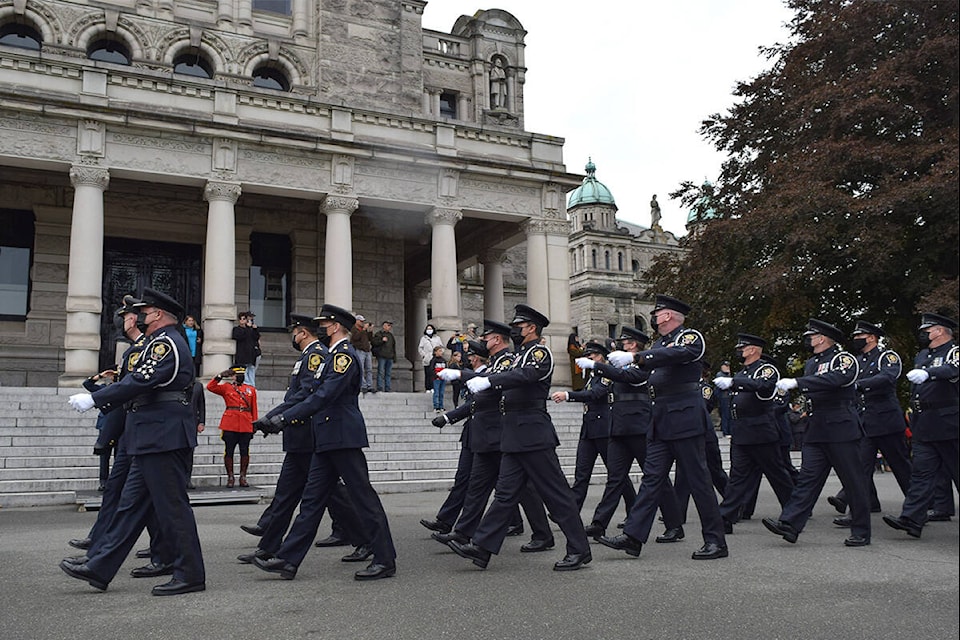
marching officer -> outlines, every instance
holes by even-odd
[[[852,515],[851,535],[843,541],[846,547],[869,546],[871,533],[869,506],[858,454],[862,430],[857,412],[855,383],[859,368],[856,357],[838,347],[844,336],[838,327],[818,319],[809,319],[804,338],[804,347],[814,355],[806,361],[803,376],[799,378],[783,378],[776,384],[780,391],[797,390],[809,399],[809,424],[802,447],[802,463],[796,487],[778,519],[763,518],[765,528],[794,544],[810,516],[832,466],[846,490]]]
[[[886,524],[919,539],[926,520],[928,506],[933,498],[938,480],[944,475],[949,475],[954,486],[958,486],[958,461],[960,457],[957,438],[960,431],[960,405],[958,391],[960,379],[960,354],[955,339],[957,321],[939,314],[927,313],[922,316],[919,335],[921,348],[915,359],[914,368],[905,375],[911,381],[913,464],[910,485],[899,517],[882,516]]]
[[[709,418],[704,406],[699,383],[702,369],[701,362],[705,349],[703,337],[697,330],[684,328],[684,320],[691,307],[674,297],[658,294],[651,315],[651,324],[662,337],[649,349],[640,353],[612,352],[609,358],[612,364],[621,365],[632,362],[649,371],[648,390],[651,400],[652,415],[647,445],[647,456],[638,496],[624,526],[624,533],[614,537],[600,537],[599,542],[608,547],[624,551],[635,557],[639,555],[650,533],[661,496],[666,489],[670,470],[674,462],[685,474],[700,517],[704,545],[692,554],[692,559],[703,560],[722,558],[729,556],[717,502],[705,460],[704,440]]]
[[[512,323],[512,336],[520,345],[510,370],[488,376],[476,376],[467,380],[467,387],[473,394],[492,388],[502,392],[501,405],[503,428],[501,439],[502,455],[494,499],[469,543],[450,542],[449,546],[458,554],[482,568],[487,567],[491,554],[500,552],[512,510],[519,501],[523,487],[530,480],[567,539],[566,556],[554,565],[556,571],[577,570],[592,560],[589,545],[574,499],[560,466],[556,451],[559,441],[551,419],[546,410],[554,363],[550,350],[540,342],[542,331],[549,323],[548,317],[524,304],[516,305]]]
[[[780,432],[775,415],[776,384],[780,377],[777,367],[762,358],[762,351],[766,344],[764,338],[740,332],[735,349],[745,368],[732,376],[719,376],[712,381],[719,389],[730,392],[732,441],[730,482],[720,508],[720,514],[724,521],[725,533],[731,534],[744,506],[752,497],[754,489],[759,483],[762,475],[766,476],[782,508],[788,502],[793,488],[792,478],[782,463],[780,451]]]

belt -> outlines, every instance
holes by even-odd
[[[917,411],[929,410],[943,408],[954,407],[958,407],[958,399],[951,400],[953,401],[929,402],[924,402],[917,400],[913,400],[910,405]]]
[[[252,412],[251,408],[247,407],[232,406],[228,406],[224,408],[227,410],[232,410],[244,412],[248,412],[252,413]]]
[[[471,414],[483,413],[484,412],[500,412],[500,407],[499,402],[495,402],[479,403],[475,401],[475,402],[471,404]]]
[[[665,388],[656,389],[653,387],[648,385],[648,391],[650,399],[654,399],[658,397],[674,396],[701,390],[700,389],[700,384],[696,382],[669,386]]]
[[[650,398],[650,393],[618,393],[616,394],[610,394],[611,398],[610,402],[644,401]]]
[[[144,394],[133,399],[130,403],[130,411],[136,411],[138,408],[164,402],[178,402],[185,405],[189,404],[187,396],[187,389],[179,391],[166,391]]]
[[[770,409],[762,409],[759,411],[754,412],[750,412],[738,411],[736,407],[732,405],[731,410],[731,415],[734,419],[743,418],[751,418],[769,415],[773,411]]]
[[[501,414],[505,414],[508,412],[512,412],[530,410],[539,410],[546,411],[546,400],[532,400],[507,403],[504,398],[501,398],[499,405]]]

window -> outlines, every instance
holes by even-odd
[[[30,276],[34,238],[34,215],[31,211],[0,209],[0,319],[11,320],[25,320],[29,310]]]
[[[214,74],[214,67],[197,48],[192,48],[178,55],[173,61],[174,69],[174,73],[184,75],[208,79],[212,79]]]
[[[291,0],[253,0],[252,5],[253,10],[271,12],[286,15],[291,15]]]
[[[610,271],[611,267],[611,258],[609,250],[608,250],[604,252],[605,264],[605,269]]]
[[[269,89],[286,92],[290,90],[290,83],[285,74],[280,70],[266,64],[255,69],[252,75],[253,79],[253,86],[261,88]]]
[[[591,250],[592,264],[592,268],[597,268],[597,252],[596,248]]]
[[[619,336],[618,330],[618,324],[608,324],[608,338],[615,339]]]
[[[290,238],[286,235],[254,232],[250,237],[251,262],[249,292],[250,308],[256,315],[259,326],[263,329],[285,329],[291,303],[290,292],[292,253]]]
[[[439,100],[440,104],[439,108],[441,117],[456,119],[457,117],[457,95],[455,92],[447,91],[443,91],[440,96]]]
[[[631,261],[631,267],[634,274],[635,274],[639,273],[640,269],[640,262],[635,259]]]
[[[87,55],[89,59],[94,60],[124,65],[130,65],[131,59],[131,55],[128,48],[123,42],[113,38],[103,38],[92,43],[88,48]]]
[[[618,252],[617,256],[618,260],[618,270],[622,272],[624,269],[624,257],[622,252]]]
[[[42,38],[40,33],[35,29],[27,25],[19,23],[9,23],[0,27],[0,44],[27,49],[40,51],[42,44]]]

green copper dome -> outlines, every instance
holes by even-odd
[[[596,166],[592,163],[592,159],[588,159],[588,163],[585,167],[586,175],[581,186],[571,192],[568,201],[568,209],[579,205],[590,204],[603,204],[616,206],[613,196],[609,189],[595,178]]]
[[[687,221],[687,226],[712,219],[718,218],[717,211],[713,208],[711,195],[713,192],[713,185],[709,181],[705,180],[701,189],[701,195],[695,203],[693,208],[689,210]]]

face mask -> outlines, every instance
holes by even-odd
[[[297,339],[295,334],[291,338],[292,347],[293,347],[295,351],[300,352],[301,350]]]
[[[812,336],[804,336],[803,341],[803,346],[805,350],[812,353],[814,349],[812,342]]]
[[[853,349],[857,351],[861,351],[865,348],[867,344],[867,340],[864,338],[854,338],[852,342]]]
[[[736,350],[736,356],[741,362],[745,362],[745,357],[743,349],[742,348]]]
[[[434,334],[434,330],[432,329],[428,329],[425,331],[426,335],[431,336]]]
[[[148,324],[146,320],[146,313],[142,311],[138,311],[136,318],[136,325],[137,329],[143,333],[146,333]]]
[[[650,323],[652,330],[656,332],[658,329],[658,323],[656,318],[656,314],[655,313],[650,315]]]
[[[512,327],[510,335],[511,340],[516,348],[518,348],[522,345],[523,341],[522,329],[519,327]]]
[[[928,330],[921,330],[918,334],[918,342],[921,349],[928,349],[931,341]]]
[[[329,347],[331,343],[331,338],[329,335],[323,334],[322,336],[318,336],[318,339],[320,343],[326,347]]]

